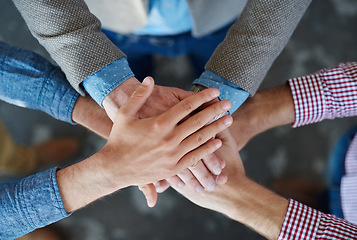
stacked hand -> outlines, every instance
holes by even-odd
[[[166,180],[161,181],[155,184],[156,188],[152,185],[144,186],[140,187],[147,199],[148,205],[151,207],[155,205],[157,198],[157,192],[164,192],[170,185],[181,186],[188,185],[194,192],[201,192],[205,189],[212,192],[215,188],[216,184],[224,184],[228,178],[224,174],[220,174],[225,165],[225,163],[213,154],[210,154],[197,163],[196,165],[184,170],[177,175]],[[176,88],[170,87],[166,87],[155,85],[153,92],[139,111],[137,118],[145,118],[155,116],[164,112],[187,97],[192,96],[193,92],[186,91]],[[132,77],[113,90],[103,101],[103,105],[109,117],[113,120],[116,113],[127,100],[132,93],[141,83],[136,78]]]
[[[227,101],[216,102],[198,113],[193,113],[202,105],[218,97],[219,93],[218,89],[208,89],[186,98],[165,112],[157,116],[143,119],[138,118],[139,111],[153,92],[154,86],[152,79],[147,77],[122,107],[117,111],[112,129],[106,145],[97,153],[88,159],[57,172],[57,180],[66,211],[71,212],[87,204],[96,199],[128,186],[147,184],[169,178],[190,167],[197,165],[198,161],[218,149],[221,145],[221,140],[211,138],[232,124],[232,116],[226,116],[212,123],[207,125],[215,116],[227,111],[231,104]]]

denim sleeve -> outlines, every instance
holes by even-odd
[[[129,78],[134,76],[134,75],[130,68],[126,58],[121,58],[109,64],[95,73],[85,79],[82,83],[84,88],[95,101],[102,107],[103,107],[102,103],[105,97],[114,89],[122,83]]]
[[[220,100],[228,100],[231,102],[232,106],[230,110],[229,109],[229,114],[233,114],[246,100],[249,96],[250,94],[246,91],[242,89],[238,86],[219,75],[209,70],[205,70],[200,77],[193,82],[193,84],[199,84],[209,88],[217,88],[220,92],[220,97],[219,95]]]
[[[34,230],[58,221],[70,215],[66,213],[59,191],[56,177],[57,167],[49,170],[39,173],[17,181],[0,184],[0,239],[14,239]]]
[[[30,51],[22,49],[0,42],[0,99],[9,103],[26,108],[37,109],[43,111],[57,119],[74,124],[71,117],[74,105],[79,95],[68,83],[65,76],[59,67],[54,66],[46,59]]]

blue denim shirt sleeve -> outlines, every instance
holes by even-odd
[[[102,103],[105,97],[114,89],[122,83],[129,78],[134,76],[134,75],[130,68],[126,58],[121,58],[109,64],[95,73],[85,79],[82,83],[83,87],[96,102],[102,107],[103,107]]]
[[[72,112],[76,101],[79,95],[69,84],[64,74],[59,67],[53,66],[49,61],[35,53],[0,42],[0,99],[9,103],[26,108],[37,109],[43,111],[57,119],[74,124],[72,120]]]
[[[66,213],[60,194],[56,178],[57,167],[52,169],[39,173],[17,181],[0,184],[0,239],[14,239],[34,230],[58,221],[70,215]]]
[[[220,100],[228,100],[231,102],[232,106],[230,110],[229,109],[229,114],[233,114],[246,100],[249,96],[250,94],[246,91],[242,89],[238,86],[219,75],[209,70],[204,70],[206,71],[202,73],[200,77],[193,82],[193,84],[199,84],[204,86],[208,88],[217,88],[220,92],[220,97],[219,95]]]

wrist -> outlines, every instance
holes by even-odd
[[[120,107],[121,106],[126,102],[131,95],[136,89],[140,84],[140,83],[135,77],[131,77],[125,81],[114,89],[104,98],[103,102],[103,106],[113,103],[113,102]]]
[[[231,206],[231,209],[227,209],[228,213],[227,215],[235,220],[240,222],[252,228],[260,234],[269,239],[277,239],[281,229],[285,216],[288,207],[289,201],[286,199],[277,195],[246,177],[242,177],[236,184],[235,192],[232,196],[234,200],[234,206]]]
[[[79,96],[74,106],[72,114],[72,120],[77,123],[81,125],[86,127],[97,134],[104,138],[108,138],[111,130],[112,125],[112,121],[108,117],[106,113],[90,96],[83,97]]]
[[[104,99],[102,103],[105,110],[108,114],[111,119],[113,120],[116,112],[129,98],[131,95],[136,89],[140,84],[140,83],[135,77],[131,77],[118,86],[107,95]]]
[[[290,89],[288,85],[284,85],[268,90],[258,91],[255,96],[251,98],[242,106],[240,110],[233,114],[234,119],[239,119],[240,122],[244,121],[248,125],[244,126],[247,132],[249,128],[250,136],[254,136],[269,129],[287,124],[292,124],[295,120],[295,113],[292,95]]]
[[[58,171],[56,176],[57,178],[58,186],[65,209],[67,213],[70,213],[77,210],[102,197],[109,194],[114,191],[106,184],[103,172],[101,169],[97,156],[94,155],[78,163],[65,168]]]

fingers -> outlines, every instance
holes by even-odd
[[[157,199],[157,194],[155,186],[152,184],[146,184],[148,185],[143,185],[138,187],[139,189],[144,195],[146,199],[148,207],[154,207],[156,205]]]
[[[185,170],[178,174],[177,175],[185,184],[188,188],[195,192],[200,193],[202,193],[204,189],[203,187],[193,174],[187,169],[185,169]]]
[[[198,131],[191,135],[180,143],[179,148],[179,150],[183,153],[187,153],[195,149],[203,144],[209,140],[218,133],[230,126],[232,123],[232,117],[228,115],[227,115],[223,117],[214,122]],[[204,158],[207,154],[206,155],[202,155],[200,159]],[[213,139],[215,140],[213,140],[209,142],[214,142],[218,139]],[[182,125],[178,126],[179,127]]]
[[[203,158],[202,160],[205,165],[210,172],[216,175],[218,175],[222,172],[223,164],[221,164],[221,160],[213,153],[214,154],[210,154]]]
[[[125,104],[120,108],[118,112],[120,112],[126,116],[132,117],[136,117],[138,112],[145,103],[150,96],[153,90],[154,86],[154,82],[152,78],[148,77],[146,77],[142,83],[134,92]]]
[[[216,176],[215,182],[220,185],[222,185],[226,183],[228,179],[228,176],[224,173],[222,172],[220,175]]]
[[[155,183],[154,183],[156,190],[157,193],[162,193],[168,189],[171,185],[169,181],[165,180],[161,180],[159,181]]]
[[[167,180],[171,186],[175,186],[176,187],[181,188],[185,186],[184,182],[176,175],[174,176],[167,179]]]
[[[160,116],[162,122],[165,123],[174,123],[175,125],[188,115],[199,107],[206,102],[208,102],[215,98],[219,97],[219,91],[216,89],[206,89],[202,91],[191,96],[186,98],[164,113]]]
[[[203,161],[199,161],[198,164],[193,167],[190,167],[188,168],[196,179],[197,179],[200,184],[205,190],[210,191],[210,192],[215,190],[216,186],[216,184],[215,179],[211,173],[207,168]],[[186,185],[189,185],[186,183],[186,179],[181,178]]]
[[[177,126],[175,130],[179,139],[183,139],[200,129],[208,123],[216,116],[229,110],[231,106],[230,102],[226,100],[215,103],[205,109],[194,115],[178,126]],[[227,128],[228,126],[224,127]],[[213,137],[214,135],[210,136]]]
[[[195,166],[197,163],[199,161],[204,157],[212,153],[221,147],[222,143],[220,139],[215,139],[210,141],[209,141],[197,148],[192,151],[187,151],[185,152],[189,152],[180,159],[176,166],[175,172],[181,172],[185,169],[189,167]]]

